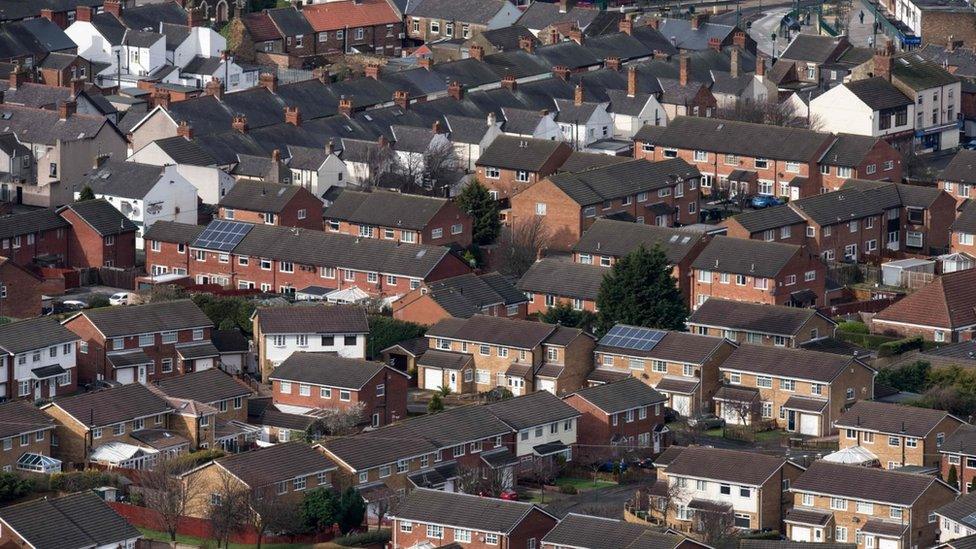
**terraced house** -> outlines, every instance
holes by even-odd
[[[725,338],[733,342],[782,347],[798,348],[806,343],[818,341],[832,336],[836,327],[836,323],[814,309],[761,304],[717,298],[709,298],[694,311],[686,322],[689,332],[697,334]]]
[[[370,192],[343,189],[324,213],[325,230],[365,238],[392,240],[408,244],[448,245],[454,243],[464,247],[470,245],[472,236],[472,221],[470,216],[460,211],[454,202],[443,198],[422,196],[377,190]]]
[[[76,344],[80,338],[51,317],[41,317],[6,324],[0,327],[0,394],[6,399],[22,398],[35,401],[73,393],[77,389]]]
[[[841,450],[857,446],[873,454],[883,468],[894,469],[904,466],[920,466],[939,467],[941,463],[940,451],[946,439],[954,433],[964,422],[945,411],[878,402],[858,401],[835,422],[840,434],[839,442]]]

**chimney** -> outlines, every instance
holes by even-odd
[[[889,38],[882,49],[876,52],[873,59],[874,63],[874,75],[881,77],[889,81],[891,80],[891,74],[893,66],[893,58],[894,48],[892,40]]]
[[[275,164],[280,163],[281,159],[280,149],[275,149],[272,151],[271,158],[272,162],[277,163]]]
[[[193,27],[204,26],[206,19],[204,11],[201,7],[187,7],[187,26],[192,28]]]
[[[431,129],[433,134],[438,134],[442,133],[442,128],[441,123],[439,120],[435,120],[432,124]]]
[[[351,116],[353,108],[352,104],[352,100],[344,97],[339,99],[338,109],[339,113],[347,116]]]
[[[85,78],[74,77],[76,78],[72,78],[69,85],[70,87],[72,97],[75,98],[84,90]]]
[[[555,27],[550,27],[550,39],[549,44],[555,44],[561,41],[559,30]]]
[[[286,106],[284,109],[285,118],[285,122],[294,126],[300,126],[302,121],[300,109],[297,106],[291,107]]]
[[[759,77],[764,77],[765,71],[765,57],[761,55],[757,55],[756,60],[756,64],[755,75]]]
[[[574,26],[569,29],[568,35],[570,39],[578,44],[582,45],[584,40],[582,31],[579,27]]]
[[[379,80],[380,70],[380,64],[370,64],[365,67],[365,76],[375,80]]]
[[[656,30],[658,30],[660,25],[660,20],[656,18],[652,18],[647,20],[647,26]]]
[[[212,78],[205,86],[204,94],[212,96],[219,100],[222,98],[223,88],[221,81],[217,78]]]
[[[259,76],[259,86],[265,87],[267,89],[272,93],[276,93],[277,89],[278,79],[275,74],[267,73],[261,73]]]
[[[711,37],[708,41],[708,47],[716,51],[721,51],[722,47],[721,40],[717,37]]]
[[[49,21],[53,21],[53,10],[49,8],[44,8],[40,10],[40,17]]]
[[[425,69],[430,70],[433,64],[433,60],[428,57],[423,57],[418,60],[418,66]]]
[[[701,14],[697,14],[692,15],[691,20],[691,28],[694,30],[699,30],[703,17]]]
[[[463,99],[464,92],[462,87],[458,81],[454,80],[449,84],[448,89],[448,95],[455,100],[460,101]]]
[[[618,28],[619,32],[629,35],[632,35],[633,31],[633,21],[628,18],[623,18],[618,24]]]
[[[232,128],[236,131],[242,133],[246,133],[248,128],[247,127],[247,121],[246,116],[241,115],[233,116],[232,124]]]
[[[730,74],[732,78],[737,78],[740,73],[740,51],[739,47],[733,47],[730,52]]]
[[[88,6],[77,5],[75,12],[75,17],[76,21],[86,22],[90,22],[92,17],[92,8]]]
[[[409,107],[409,95],[407,91],[401,90],[396,90],[393,94],[393,100],[394,104],[402,109],[407,110]]]
[[[120,0],[105,0],[103,4],[103,12],[112,14],[121,20],[122,6]]]
[[[482,61],[484,57],[484,50],[483,46],[476,44],[472,44],[469,48],[469,57],[479,61]]]
[[[519,36],[519,48],[529,53],[532,53],[534,49],[534,42],[532,38],[528,36]]]
[[[582,105],[584,101],[584,90],[581,82],[576,85],[574,92],[574,105],[578,106]]]
[[[20,63],[21,62],[15,60],[13,67],[9,75],[9,88],[16,90],[21,84],[26,83],[27,73]]]
[[[169,92],[163,90],[155,89],[152,95],[153,102],[155,106],[159,106],[165,109],[169,108],[171,98]]]
[[[682,53],[679,58],[679,84],[683,87],[688,85],[689,70],[690,60],[686,53]]]
[[[552,70],[554,75],[564,81],[568,80],[570,74],[570,70],[567,67],[560,65],[554,66]]]
[[[568,13],[569,9],[569,0],[559,0],[559,13],[564,13],[562,14]]]
[[[177,128],[177,135],[184,138],[189,139],[193,139],[193,132],[192,128],[186,120],[181,120]]]
[[[733,36],[733,44],[738,47],[744,49],[746,48],[746,33],[741,31],[737,31]]]
[[[325,149],[326,152],[328,156],[332,156],[334,154],[335,150],[335,144],[334,140],[330,138],[327,143]]]
[[[73,100],[68,100],[60,103],[58,106],[59,120],[66,120],[70,117],[76,113],[77,103]]]
[[[629,67],[627,77],[627,93],[628,97],[635,97],[637,93],[638,76],[636,67]]]
[[[604,60],[604,66],[608,69],[615,71],[619,71],[621,67],[621,61],[619,57],[615,56],[611,56]]]
[[[513,92],[515,91],[517,86],[517,82],[515,76],[511,74],[506,74],[502,79],[500,83],[502,88],[507,89]]]

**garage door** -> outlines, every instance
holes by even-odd
[[[690,411],[691,404],[691,399],[689,396],[677,395],[672,395],[672,399],[673,409],[679,414],[683,416],[688,416]]]
[[[879,549],[899,549],[899,543],[897,540],[882,538],[878,538],[878,545]]]
[[[794,526],[792,528],[792,534],[791,539],[794,541],[807,542],[811,542],[811,529],[807,527]]]
[[[424,368],[424,389],[435,390],[443,385],[443,373],[441,369],[433,368]]]
[[[130,384],[134,383],[135,379],[134,374],[134,368],[121,368],[116,371],[116,381],[122,384]]]
[[[806,435],[819,436],[820,434],[819,430],[820,416],[812,414],[801,414],[800,421],[800,434]]]

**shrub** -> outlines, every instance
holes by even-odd
[[[378,356],[381,350],[400,342],[411,339],[421,337],[426,333],[426,328],[417,324],[379,315],[370,315],[368,319],[370,332],[367,341],[367,357],[374,358]]]
[[[205,463],[215,460],[225,455],[223,451],[218,449],[204,449],[172,458],[169,463],[174,471],[183,472],[187,471]]]
[[[35,481],[29,477],[23,477],[18,474],[10,472],[0,473],[0,502],[6,502],[21,498],[35,489]]]
[[[884,357],[902,354],[910,350],[921,349],[924,343],[921,337],[916,336],[911,338],[902,339],[885,343],[878,346],[878,357]]]
[[[865,323],[858,321],[845,321],[837,324],[837,330],[849,333],[869,334],[869,329]]]
[[[579,493],[577,487],[571,484],[563,484],[559,486],[559,492],[563,494],[574,495]]]
[[[364,547],[372,545],[380,544],[384,546],[391,540],[391,531],[388,529],[382,529],[378,530],[372,530],[365,532],[349,534],[332,540],[335,544],[346,547]]]
[[[102,486],[121,486],[121,480],[119,476],[115,474],[92,469],[91,470],[52,474],[49,479],[49,486],[52,491],[71,492],[87,491]]]

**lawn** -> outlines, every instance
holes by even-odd
[[[204,547],[216,547],[217,543],[216,540],[204,539],[181,535],[177,535],[177,542],[190,545],[194,545]],[[169,534],[164,532],[155,531],[143,528],[138,528],[145,538],[160,541],[170,541]],[[261,548],[274,549],[310,549],[313,545],[305,544],[292,544],[282,543],[272,544],[264,543]],[[230,543],[230,549],[245,549],[257,547],[251,544],[246,544]],[[324,544],[319,544],[320,548]]]

